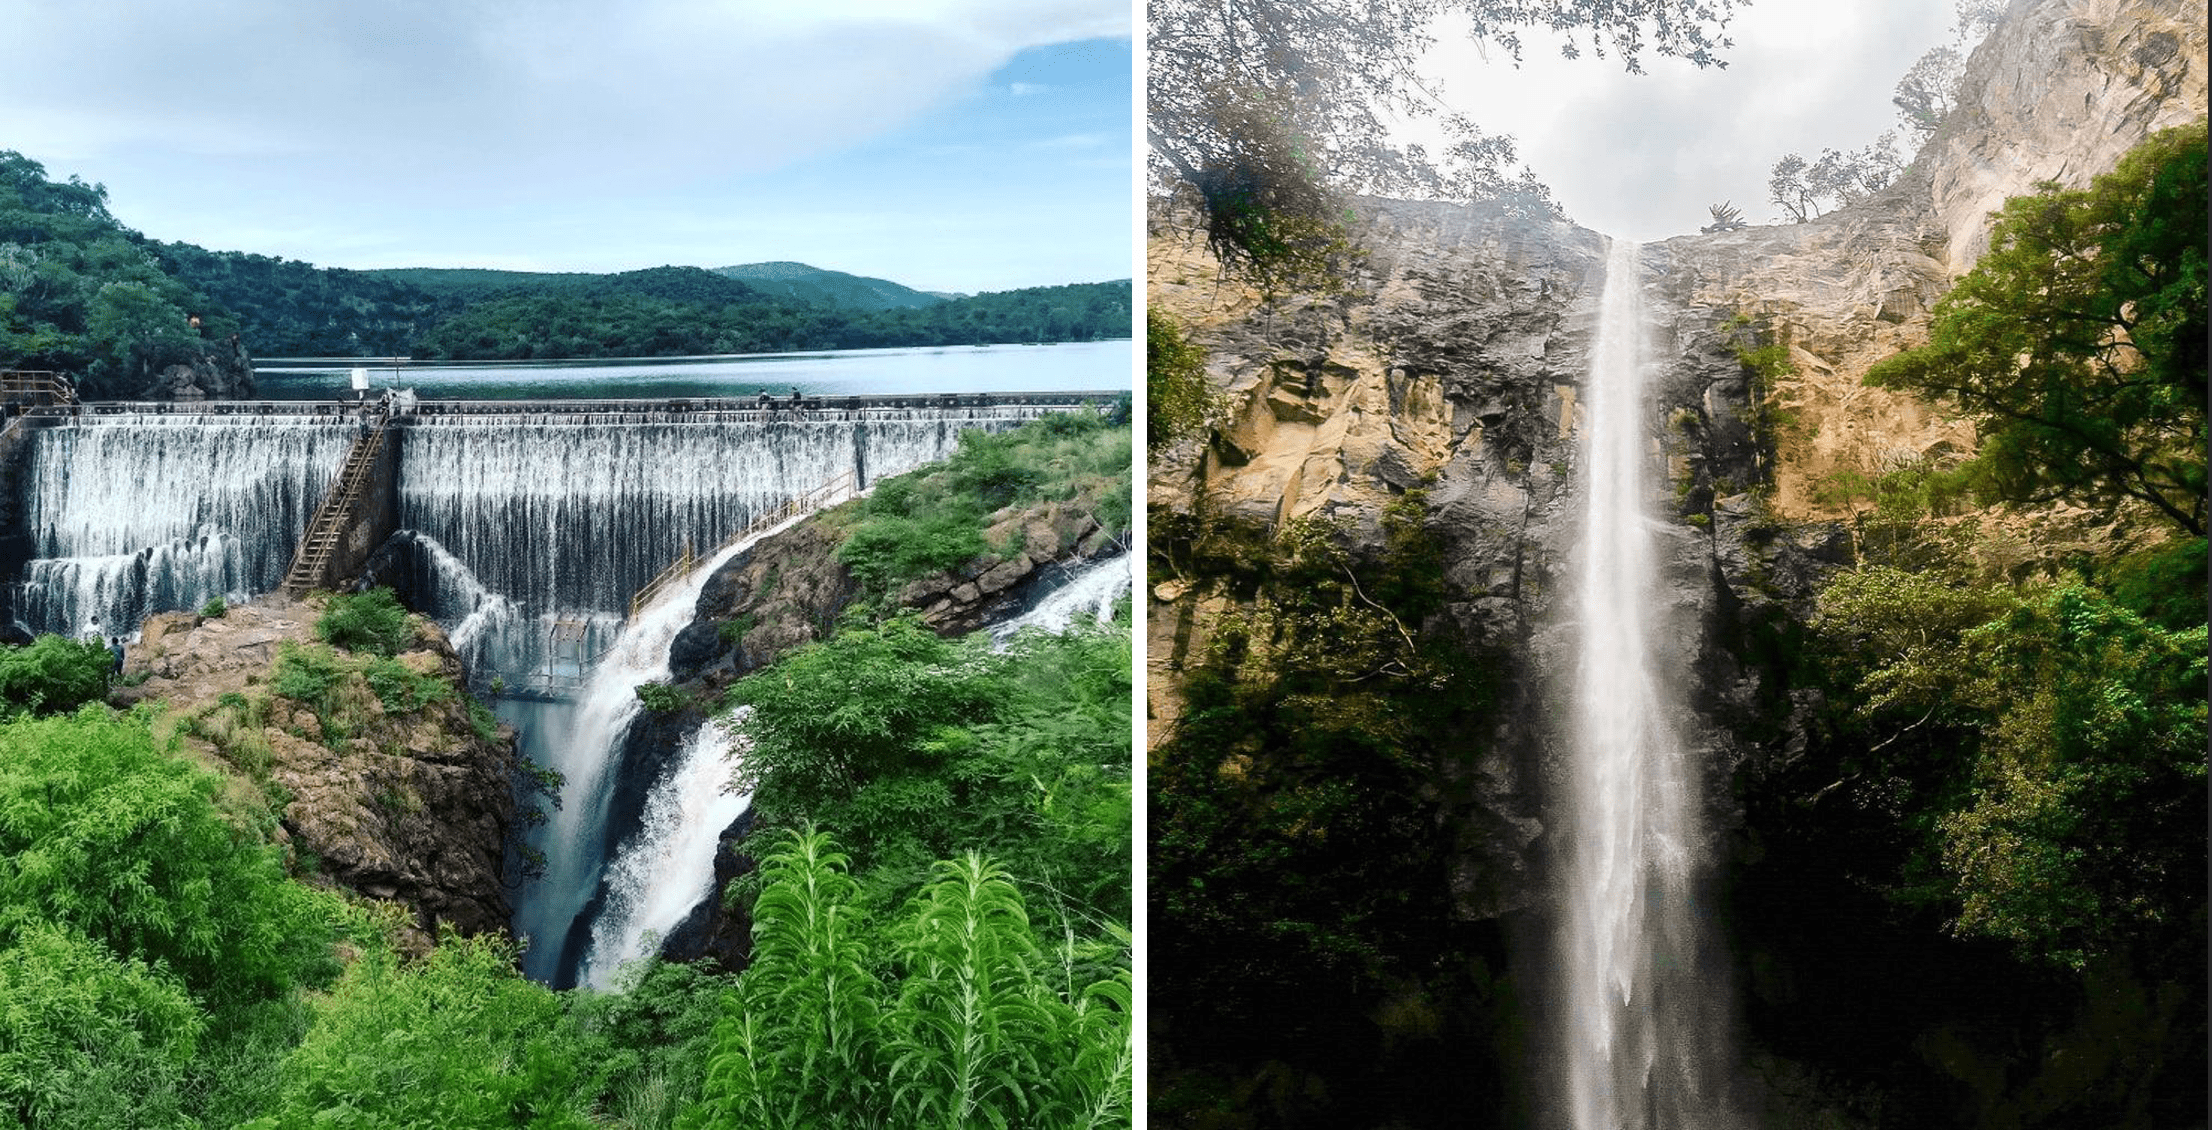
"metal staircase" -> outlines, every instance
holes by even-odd
[[[757,515],[741,530],[704,555],[696,555],[687,541],[680,555],[634,595],[630,602],[628,620],[633,623],[641,611],[666,588],[687,574],[703,560],[710,559],[737,542],[786,520],[807,514],[849,497],[855,493],[855,477],[851,471],[847,471],[767,512]]]
[[[280,589],[293,597],[303,596],[322,579],[323,573],[340,540],[352,520],[372,468],[383,446],[389,422],[389,413],[379,413],[371,430],[356,440],[336,480],[313,516]]]

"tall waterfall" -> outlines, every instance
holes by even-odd
[[[1720,1057],[1726,1023],[1726,1003],[1703,977],[1702,936],[1697,914],[1697,780],[1678,739],[1652,658],[1661,600],[1647,474],[1654,463],[1645,418],[1643,319],[1637,245],[1612,242],[1589,378],[1583,454],[1584,521],[1577,612],[1581,635],[1576,681],[1561,962],[1567,1105],[1572,1130],[1699,1130],[1726,1124]]]

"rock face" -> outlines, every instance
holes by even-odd
[[[708,579],[696,604],[693,622],[680,632],[670,650],[671,681],[680,684],[704,680],[717,687],[769,664],[784,652],[829,636],[846,607],[859,596],[858,585],[836,555],[849,527],[837,513],[806,521],[731,558]],[[900,594],[900,602],[941,635],[964,635],[1026,606],[1062,569],[1125,550],[1131,538],[1128,528],[1103,528],[1093,507],[1076,502],[1043,501],[1008,507],[991,516],[983,540],[1010,553],[987,552],[954,569],[911,582]]]
[[[2201,117],[2206,102],[2204,14],[2172,0],[2041,0],[2015,9],[1970,61],[1960,107],[1899,181],[1859,204],[1803,224],[1678,237],[1646,247],[1642,259],[1653,320],[1650,356],[1666,359],[1648,426],[1668,469],[1666,574],[1679,624],[1676,670],[1692,673],[1700,743],[1718,770],[1734,769],[1747,751],[1723,749],[1745,710],[1782,711],[1741,657],[1744,626],[1799,603],[1851,550],[1841,511],[1815,502],[1820,479],[1841,468],[1871,473],[1973,444],[1972,429],[1907,396],[1859,386],[1872,363],[1925,340],[1930,307],[1987,247],[1987,212],[2044,180],[2083,186],[2147,133]],[[1603,272],[1604,236],[1567,224],[1525,225],[1473,206],[1362,200],[1358,212],[1368,257],[1341,295],[1266,304],[1219,272],[1183,219],[1154,211],[1149,296],[1208,349],[1208,383],[1227,398],[1229,419],[1209,437],[1154,454],[1149,493],[1153,528],[1201,513],[1265,528],[1313,515],[1332,517],[1360,552],[1381,546],[1383,507],[1408,489],[1426,487],[1425,527],[1444,544],[1449,601],[1439,623],[1473,648],[1514,654],[1516,694],[1541,695],[1564,653],[1552,603],[1574,540],[1577,407]],[[1149,623],[1148,696],[1155,742],[1180,714],[1179,672],[1239,600],[1201,578],[1177,577],[1155,588]],[[1481,768],[1484,820],[1515,829],[1543,820],[1528,778],[1548,760],[1542,735],[1506,733]],[[1785,344],[1795,373],[1760,389],[1733,348],[1754,334]],[[1468,871],[1530,875],[1534,860],[1496,836]],[[1466,913],[1488,915],[1526,902],[1528,891],[1465,902]],[[1725,819],[1724,771],[1712,797]]]
[[[1431,766],[1434,833],[1448,838],[1451,905],[1461,922],[1524,931],[1558,832],[1548,806],[1561,781],[1560,687],[1572,674],[1573,631],[1559,602],[1576,554],[1579,407],[1604,269],[1604,236],[1562,223],[1529,225],[1480,208],[1364,199],[1356,207],[1366,257],[1338,295],[1266,301],[1221,274],[1184,218],[1153,210],[1149,298],[1207,352],[1207,382],[1225,401],[1226,420],[1208,435],[1153,453],[1148,512],[1156,565],[1147,622],[1150,741],[1173,736],[1192,686],[1216,696],[1223,652],[1264,663],[1242,634],[1266,604],[1264,569],[1163,559],[1161,547],[1208,523],[1275,532],[1302,518],[1326,518],[1350,560],[1374,561],[1388,553],[1390,507],[1418,498],[1418,526],[1442,548],[1442,608],[1412,631],[1459,648],[1497,677],[1494,731],[1453,736],[1463,754]],[[2082,187],[2150,132],[2201,118],[2206,103],[2204,13],[2177,0],[2030,0],[2017,4],[1971,61],[1960,107],[1899,181],[1863,202],[1806,224],[1677,237],[1642,249],[1654,394],[1645,418],[1655,465],[1666,645],[1688,756],[1709,769],[1704,798],[1713,855],[1743,822],[1735,790],[1802,751],[1809,693],[1791,688],[1771,642],[1804,616],[1817,589],[1855,554],[1846,511],[1819,501],[1821,480],[1840,469],[1873,474],[1931,455],[1972,450],[1973,430],[1907,397],[1859,385],[1872,363],[1925,341],[1931,306],[1988,246],[1987,213],[2046,179]],[[1794,371],[1766,388],[1738,357],[1738,345],[1782,343]],[[2091,514],[2053,515],[2052,521],[2088,543],[2106,535]],[[1224,779],[1250,766],[1243,755],[1211,750]]]
[[[229,399],[249,399],[254,396],[253,363],[243,344],[235,334],[225,344],[208,343],[191,361],[167,365],[133,395],[137,400],[170,400],[182,402]]]
[[[1687,342],[1735,312],[1750,316],[1788,347],[1795,372],[1769,391],[1776,405],[1796,415],[1796,426],[1777,438],[1773,510],[1786,519],[1838,517],[1842,512],[1813,498],[1820,479],[1838,470],[1884,471],[1922,456],[1973,447],[1971,426],[1938,418],[1913,398],[1858,383],[1873,362],[1925,341],[1928,309],[1988,249],[1990,213],[2045,181],[2081,189],[2150,133],[2194,121],[2206,113],[2206,24],[2202,7],[2163,0],[2044,0],[2017,6],[1969,58],[1958,104],[1905,174],[1879,194],[1805,224],[1672,238],[1652,248],[1667,296],[1677,305],[1675,340]]]
[[[505,850],[517,816],[513,780],[519,764],[512,731],[502,726],[488,739],[477,731],[465,699],[454,696],[410,711],[390,711],[365,687],[350,702],[363,718],[350,735],[337,739],[313,710],[272,692],[277,661],[286,645],[308,645],[319,608],[274,595],[211,618],[189,613],[160,614],[145,621],[141,642],[128,650],[123,683],[114,696],[118,704],[159,700],[178,721],[183,741],[211,764],[266,792],[289,798],[279,817],[295,851],[313,855],[323,875],[366,896],[406,905],[421,944],[431,941],[442,924],[470,934],[505,928],[511,916],[502,875]],[[436,627],[423,624],[419,646],[396,657],[408,671],[458,687],[463,679],[459,660]]]

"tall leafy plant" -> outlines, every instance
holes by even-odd
[[[1128,1125],[1132,1056],[1127,971],[1067,994],[1052,986],[1021,895],[1006,872],[977,853],[937,864],[933,881],[886,930],[860,916],[845,860],[827,834],[807,826],[788,834],[763,860],[765,884],[754,913],[754,962],[726,1000],[703,1098],[678,1124],[687,1127],[1103,1127]]]

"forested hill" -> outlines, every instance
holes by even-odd
[[[390,354],[462,360],[685,355],[791,350],[1099,340],[1128,337],[1132,321],[1128,281],[1034,288],[936,302],[926,308],[852,309],[775,295],[715,271],[686,266],[666,266],[614,274],[546,273],[427,268],[356,272],[239,253],[210,253],[187,244],[166,244],[160,252],[173,273],[237,313],[250,348],[260,355]]]
[[[1130,336],[1132,302],[1128,280],[1018,290],[931,302],[924,308],[856,309],[765,291],[722,273],[684,265],[611,274],[568,274],[432,268],[357,272],[269,256],[150,240],[111,215],[104,187],[50,179],[41,163],[0,149],[0,368],[54,369],[75,374],[94,396],[134,393],[149,373],[236,333],[246,351],[263,356],[397,355],[450,359],[658,356],[791,350],[1104,340]],[[920,294],[895,284],[792,264],[755,264],[800,269],[822,286]]]
[[[906,307],[918,308],[934,305],[954,296],[918,291],[891,281],[813,267],[803,263],[776,261],[713,268],[713,272],[746,283],[767,294],[823,305],[862,310],[875,310]]]
[[[0,150],[0,367],[63,371],[76,376],[87,395],[131,395],[167,365],[192,362],[242,328],[236,319],[150,255],[144,237],[120,224],[108,209],[105,189],[76,180],[49,181],[42,165],[15,152]]]
[[[525,290],[477,302],[417,340],[411,354],[419,358],[498,359],[686,355],[800,350],[1106,340],[1127,337],[1131,326],[1131,284],[1126,280],[982,294],[922,308],[861,312],[780,301],[756,294],[741,300],[690,300],[664,296],[622,284],[560,292]],[[744,285],[696,268],[662,268],[707,278],[732,289]]]

